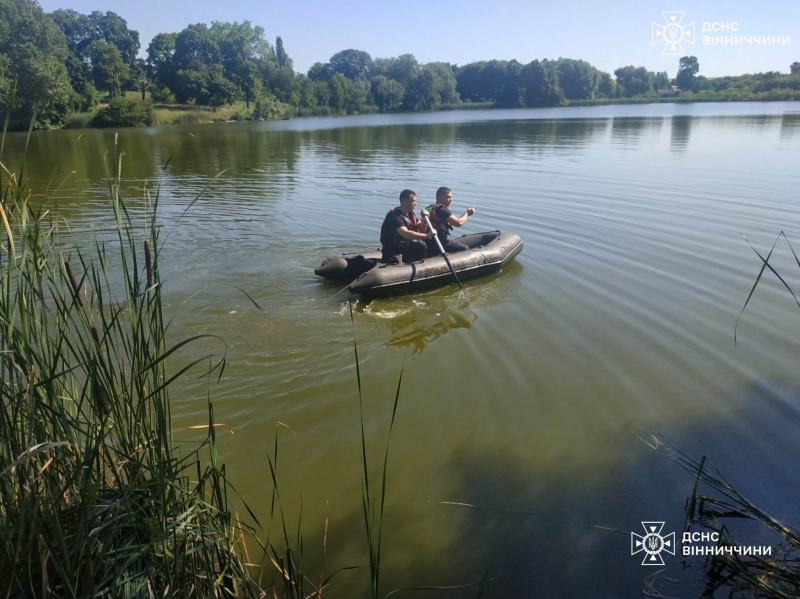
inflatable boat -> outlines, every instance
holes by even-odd
[[[361,254],[346,254],[326,259],[315,271],[316,275],[329,279],[352,280],[349,288],[352,293],[378,297],[406,293],[456,283],[442,255],[411,263],[395,264],[385,264],[380,261],[381,251]],[[517,234],[496,231],[465,235],[454,240],[469,246],[467,251],[448,254],[453,268],[461,281],[499,271],[523,249],[523,242]]]

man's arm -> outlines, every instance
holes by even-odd
[[[405,226],[402,226],[397,229],[397,233],[402,237],[408,240],[422,239],[426,239],[432,237],[432,232],[429,231],[423,232],[414,231],[409,229]]]
[[[447,220],[448,223],[456,227],[461,227],[467,222],[468,216],[471,216],[474,212],[474,207],[470,207],[459,217],[455,217],[457,216],[451,214]]]

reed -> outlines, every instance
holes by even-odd
[[[380,492],[374,486],[370,490],[370,471],[364,422],[363,398],[360,367],[356,341],[354,337],[353,344],[356,370],[359,406],[362,458],[362,504],[369,555],[370,590],[373,599],[379,598],[383,520],[385,508],[387,473],[390,444],[399,402],[403,373],[401,369],[395,394],[380,476]],[[352,303],[348,302],[352,322],[354,317]]]
[[[205,438],[196,448],[179,447],[173,436],[169,398],[169,386],[186,371],[208,363],[208,375],[224,366],[224,357],[202,356],[171,374],[165,364],[203,334],[168,345],[161,296],[159,228],[157,224],[158,192],[152,197],[145,188],[149,206],[147,239],[139,239],[120,193],[121,156],[115,151],[107,180],[116,226],[114,243],[98,244],[86,251],[67,248],[60,235],[56,202],[48,208],[30,206],[24,165],[13,175],[0,160],[0,340],[0,597],[220,597],[256,596],[258,591],[242,558],[243,535],[250,532],[232,512],[224,466],[217,459],[213,406],[209,403]]]
[[[718,591],[724,591],[729,597],[770,597],[780,599],[790,599],[800,596],[800,530],[775,518],[744,497],[719,471],[711,471],[706,465],[705,455],[698,462],[678,449],[657,443],[667,456],[696,477],[691,495],[687,499],[687,517],[683,532],[689,532],[694,525],[719,534],[717,547],[727,547],[721,554],[708,557],[703,565],[704,589],[702,597],[715,597]],[[736,539],[734,522],[748,520],[758,523],[764,531],[768,531],[779,542],[774,555],[744,555],[735,550],[741,545]]]

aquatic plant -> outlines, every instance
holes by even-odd
[[[168,392],[175,379],[197,366],[221,374],[225,355],[205,355],[170,373],[165,364],[203,334],[169,345],[162,306],[160,229],[157,223],[158,191],[143,190],[148,201],[148,227],[141,239],[120,194],[121,155],[115,150],[107,179],[116,227],[114,242],[96,244],[87,251],[66,248],[54,195],[58,188],[48,187],[50,206],[32,206],[23,163],[18,173],[11,173],[2,162],[2,146],[0,142],[0,342],[0,591],[3,597],[189,597],[256,596],[258,591],[242,558],[243,534],[252,531],[241,525],[229,505],[229,485],[217,455],[213,407],[209,401],[205,440],[192,449],[175,442]]]
[[[717,470],[712,472],[706,465],[705,455],[698,462],[677,448],[665,445],[655,438],[642,439],[655,448],[665,451],[668,457],[695,476],[695,482],[691,495],[687,498],[685,532],[696,526],[718,533],[717,547],[721,548],[720,553],[708,557],[703,566],[704,586],[703,597],[712,597],[721,589],[730,597],[769,597],[788,599],[800,596],[800,530],[775,518],[750,501]],[[760,528],[771,533],[779,541],[775,555],[744,554],[739,549],[734,523],[738,520],[747,520],[757,523]],[[787,236],[781,230],[766,257],[744,238],[763,263],[745,301],[734,329],[734,342],[738,324],[766,270],[774,274],[786,288],[800,308],[800,300],[787,282],[769,262],[781,237],[786,241],[798,266],[800,261]],[[651,587],[652,596],[663,596]]]

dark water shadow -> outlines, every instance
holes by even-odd
[[[390,508],[385,516],[382,591],[431,585],[460,585],[481,580],[488,573],[492,579],[482,587],[432,592],[422,596],[467,598],[480,596],[485,598],[530,597],[639,597],[656,573],[655,586],[668,597],[697,597],[702,589],[702,563],[696,559],[683,565],[681,556],[664,554],[665,567],[655,570],[642,565],[642,555],[631,555],[630,532],[642,533],[642,521],[665,521],[664,534],[675,531],[679,546],[686,498],[690,495],[695,477],[643,441],[651,433],[698,459],[704,454],[748,498],[774,516],[794,524],[798,518],[796,498],[800,492],[800,476],[788,463],[800,450],[800,389],[785,389],[771,380],[732,392],[732,411],[690,423],[650,423],[644,431],[634,425],[622,426],[616,435],[576,440],[574,447],[546,459],[523,459],[512,443],[504,447],[481,447],[478,440],[455,450],[446,465],[427,476],[455,482],[448,497],[428,497],[425,480],[418,481],[418,490],[393,486],[390,463],[389,492],[408,498],[406,513]],[[356,506],[349,514],[334,520],[329,534],[341,541],[333,551],[366,556],[363,534],[363,512]],[[330,597],[366,597],[366,572],[349,575],[331,590]],[[739,539],[742,544],[776,544],[752,526],[743,526]],[[425,549],[429,538],[447,539],[446,550],[433,553]],[[427,530],[416,527],[414,514],[424,514]]]

